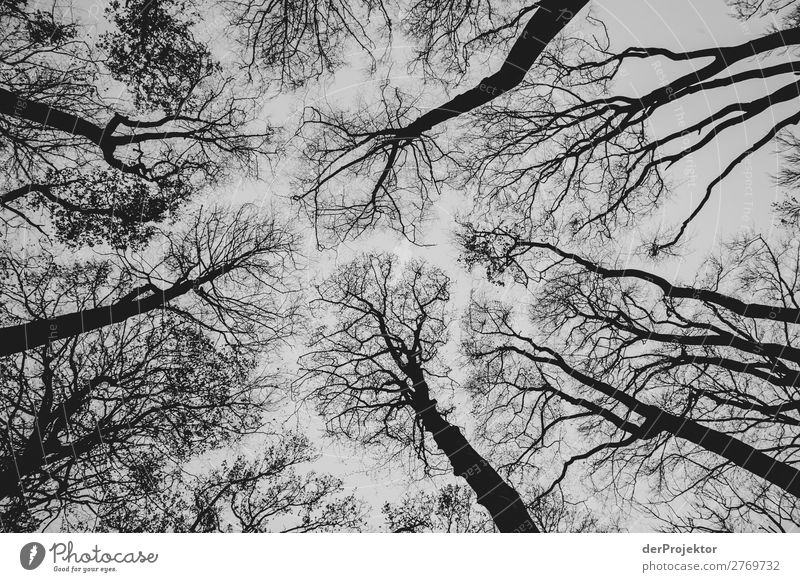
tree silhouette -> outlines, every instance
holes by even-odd
[[[422,493],[415,495],[407,495],[397,503],[386,503],[382,509],[388,529],[394,533],[415,533],[428,532],[451,533],[477,533],[495,531],[492,522],[476,507],[474,493],[470,490],[458,485],[447,485],[434,494]],[[576,533],[600,530],[597,519],[588,513],[570,506],[561,495],[540,496],[534,492],[528,497],[536,501],[528,506],[528,510],[538,530],[544,532],[566,531]]]
[[[279,87],[297,88],[320,78],[323,74],[333,72],[345,63],[344,49],[354,45],[370,56],[375,48],[377,33],[369,28],[379,20],[383,26],[378,29],[377,34],[391,33],[391,20],[383,0],[330,0],[314,1],[304,0],[288,3],[271,0],[264,2],[252,0],[228,0],[225,4],[230,29],[242,47],[242,63],[251,74]]]
[[[330,311],[331,323],[315,331],[310,346],[312,350],[301,358],[302,382],[310,386],[311,394],[332,433],[370,444],[384,443],[412,447],[427,465],[430,453],[429,437],[447,458],[454,474],[463,478],[476,494],[478,503],[486,508],[499,531],[525,533],[537,531],[518,493],[472,446],[458,427],[450,423],[435,396],[449,383],[441,352],[447,340],[447,308],[450,281],[442,272],[415,261],[403,269],[391,255],[367,255],[344,267],[319,287],[315,304]]]
[[[306,438],[296,434],[288,434],[280,437],[254,460],[240,456],[231,463],[225,462],[209,473],[187,476],[185,469],[178,469],[164,475],[162,481],[149,496],[134,495],[134,504],[126,495],[119,504],[106,507],[95,530],[134,532],[241,532],[245,533],[266,532],[352,531],[361,528],[363,523],[363,506],[353,495],[341,496],[342,482],[327,475],[317,475],[313,472],[298,474],[298,466],[315,460],[314,450]],[[133,486],[137,489],[142,485],[133,481]]]
[[[7,32],[0,55],[0,157],[5,185],[0,197],[6,224],[17,224],[16,219],[41,228],[35,211],[45,209],[54,212],[56,232],[64,239],[87,233],[93,241],[109,239],[118,245],[138,242],[150,232],[136,224],[164,220],[204,186],[218,183],[228,175],[251,172],[258,157],[267,154],[272,129],[254,121],[255,99],[248,96],[234,74],[212,59],[209,47],[196,38],[186,3],[169,0],[112,2],[107,14],[114,26],[92,47],[81,33],[83,24],[70,11],[55,2],[49,11],[29,8],[26,3],[5,3],[0,11],[0,21]]]
[[[265,401],[258,378],[249,378],[254,362],[231,348],[218,347],[195,326],[167,313],[155,314],[69,339],[54,351],[47,346],[3,359],[3,418],[2,497],[4,529],[10,530],[23,519],[40,526],[68,511],[117,502],[134,493],[129,491],[120,499],[114,499],[112,485],[136,479],[155,479],[149,460],[181,462],[205,450],[231,442],[237,435],[256,429],[259,423],[259,412]],[[143,487],[137,494],[146,494],[149,488]]]
[[[303,192],[295,196],[315,222],[319,231],[332,235],[334,241],[352,238],[372,227],[390,225],[414,241],[416,234],[416,221],[423,217],[433,197],[438,195],[445,172],[436,172],[436,163],[448,160],[450,156],[429,133],[451,120],[481,108],[504,94],[517,88],[550,41],[588,4],[588,0],[545,0],[529,7],[508,20],[501,30],[518,29],[524,16],[533,12],[507,54],[503,64],[497,71],[451,99],[423,113],[417,113],[414,99],[385,85],[381,101],[371,110],[352,113],[325,111],[317,107],[308,107],[305,122],[305,154],[313,168],[303,179]],[[415,27],[419,34],[455,35],[454,29],[439,33],[437,15],[444,10],[444,3],[418,2],[412,10],[417,23],[425,17],[425,25]],[[370,181],[364,189],[352,187],[352,181],[370,175]],[[424,52],[436,51],[429,40]],[[495,36],[501,33],[484,31],[481,35]],[[462,17],[470,19],[470,9],[465,9]],[[343,193],[340,186],[345,183],[349,186]]]
[[[625,529],[625,520],[671,531],[787,531],[800,528],[797,429],[800,424],[800,302],[797,297],[800,163],[798,60],[800,4],[794,0],[727,0],[734,16],[746,21],[739,39],[681,47],[619,45],[619,26],[605,25],[589,0],[495,1],[387,0],[116,0],[88,9],[55,0],[0,2],[0,326],[0,530],[227,532],[381,530],[472,532],[604,531]],[[686,240],[735,173],[776,145],[781,159],[774,181],[787,195],[773,203],[774,228],[731,236],[689,277],[669,271],[672,254],[694,269]],[[394,478],[436,478],[383,505],[384,527],[334,475],[316,473],[312,436],[284,430],[290,423],[312,427],[323,421],[329,435],[369,452],[378,446]],[[715,148],[726,154],[677,219],[667,212],[681,175]],[[373,251],[397,243],[426,243],[431,232],[458,245],[432,250],[444,268]],[[355,238],[364,254],[342,266],[333,264]],[[476,289],[483,269],[492,284]]]
[[[511,308],[492,301],[476,301],[468,319],[468,350],[481,366],[475,390],[494,404],[483,408],[499,428],[511,416],[516,417],[506,430],[498,430],[497,441],[520,449],[519,460],[524,464],[571,426],[592,438],[578,446],[581,452],[568,456],[548,492],[562,482],[569,468],[584,460],[614,468],[616,485],[639,478],[656,481],[651,486],[668,499],[710,491],[707,521],[721,522],[727,506],[729,523],[735,523],[734,513],[747,514],[758,523],[757,509],[764,498],[785,507],[777,515],[761,506],[761,513],[775,518],[782,527],[798,521],[793,508],[800,493],[800,470],[793,433],[797,423],[798,356],[794,347],[798,314],[794,284],[798,247],[792,237],[777,246],[759,236],[739,239],[729,245],[729,255],[710,259],[702,276],[694,284],[678,284],[642,269],[612,266],[503,229],[471,230],[464,237],[469,260],[485,262],[494,277],[508,271],[530,287],[528,322]],[[519,436],[520,426],[534,418],[541,418],[536,430]],[[747,500],[738,511],[722,502],[727,496]],[[510,414],[512,403],[525,396],[526,405]],[[688,523],[682,516],[669,516],[671,524]]]
[[[747,42],[682,51],[639,45],[615,53],[602,27],[597,42],[577,40],[554,49],[521,84],[517,101],[494,102],[474,114],[469,135],[471,165],[464,164],[465,179],[473,184],[478,199],[489,205],[517,212],[532,225],[556,227],[580,236],[612,238],[620,227],[643,224],[647,216],[666,202],[679,178],[669,169],[678,167],[693,175],[692,157],[726,142],[736,145],[733,154],[722,153],[721,167],[710,176],[699,197],[678,223],[654,234],[647,243],[650,254],[672,252],[724,182],[751,154],[766,149],[778,139],[788,155],[786,168],[780,173],[785,184],[797,173],[792,161],[797,143],[791,130],[800,120],[796,75],[799,68],[792,49],[800,42],[800,31],[795,13],[785,14],[792,2],[733,2],[744,17],[758,10],[783,13],[782,26]],[[658,71],[656,82],[627,91],[621,88],[631,69],[645,66]],[[737,132],[748,132],[741,140]]]
[[[342,483],[329,477],[297,473],[293,468],[313,459],[313,452],[305,438],[293,434],[278,440],[255,459],[240,458],[204,474],[191,476],[191,459],[235,445],[242,436],[260,429],[275,389],[269,380],[256,374],[254,357],[239,349],[215,342],[197,326],[172,313],[150,315],[69,339],[54,351],[46,347],[2,360],[3,395],[0,408],[4,428],[0,475],[0,517],[3,531],[33,530],[59,519],[67,529],[130,531],[262,531],[277,520],[288,531],[359,527],[360,508],[353,496],[338,498]],[[236,518],[230,524],[222,506],[227,503]]]
[[[181,314],[234,343],[248,343],[265,329],[279,338],[289,334],[296,310],[287,287],[294,246],[294,235],[271,218],[263,217],[251,208],[244,207],[233,213],[222,209],[200,210],[189,217],[184,232],[163,232],[161,255],[153,265],[147,256],[136,253],[118,254],[115,260],[93,261],[83,265],[62,268],[48,251],[26,256],[9,252],[3,257],[4,279],[3,333],[5,338],[0,355],[7,355],[49,344],[156,310],[167,310]]]

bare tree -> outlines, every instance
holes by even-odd
[[[113,260],[91,261],[73,266],[61,265],[49,251],[26,256],[8,251],[3,258],[5,276],[2,282],[5,299],[2,311],[4,341],[0,354],[7,355],[43,346],[153,311],[166,310],[177,313],[222,336],[232,343],[244,344],[257,341],[263,331],[280,338],[289,334],[296,314],[296,305],[289,288],[295,241],[294,234],[271,218],[264,217],[249,206],[232,213],[223,209],[199,210],[188,219],[184,230],[162,233],[160,254],[154,264],[151,257],[137,253],[118,254]]]
[[[243,133],[253,100],[235,96],[235,78],[223,73],[210,58],[208,49],[193,37],[191,25],[177,3],[170,0],[145,4],[132,0],[124,5],[113,2],[109,10],[118,29],[105,36],[108,72],[101,70],[89,77],[79,91],[45,69],[47,54],[60,49],[61,45],[51,46],[53,35],[42,50],[24,52],[33,41],[27,23],[40,17],[41,12],[11,11],[2,15],[21,36],[8,48],[11,71],[5,87],[0,87],[0,112],[8,159],[15,170],[27,175],[36,175],[36,165],[59,168],[57,161],[101,161],[115,169],[151,180],[163,180],[176,175],[189,176],[197,172],[211,178],[234,160],[246,161],[251,155],[261,151],[266,132]],[[126,110],[113,110],[94,87],[92,78],[102,73],[133,84],[133,103]],[[101,55],[89,53],[82,43],[79,52],[63,56],[72,61],[101,63]],[[50,26],[68,31],[73,35],[80,22],[53,22]],[[21,76],[18,59],[26,58],[31,72]],[[65,11],[56,11],[51,19],[68,17]],[[150,43],[157,43],[170,50],[154,50]],[[135,114],[152,112],[146,119],[136,119]],[[68,92],[68,99],[61,99],[61,92]],[[68,32],[55,36],[60,40]]]
[[[467,143],[471,144],[464,166],[464,178],[474,186],[479,200],[491,206],[514,211],[534,226],[571,231],[574,235],[612,237],[622,226],[639,226],[670,197],[675,183],[697,180],[692,157],[722,142],[740,144],[701,188],[701,195],[678,223],[652,235],[645,243],[649,253],[672,252],[726,179],[751,155],[777,142],[788,155],[781,182],[791,184],[797,143],[792,128],[799,122],[796,48],[800,38],[796,13],[786,14],[793,2],[734,2],[745,15],[760,9],[784,14],[781,26],[747,42],[682,51],[640,45],[615,52],[602,24],[595,42],[579,38],[550,52],[517,89],[517,99],[498,101],[474,113]],[[658,71],[654,82],[631,95],[620,89],[630,68],[646,65]],[[745,129],[748,136],[740,141],[736,134]],[[748,90],[756,79],[760,83],[754,92]],[[682,179],[675,169],[683,169],[688,180]],[[701,95],[708,106],[698,105]],[[667,113],[674,122],[663,122]]]
[[[120,496],[120,503],[101,508],[97,526],[83,522],[81,529],[130,532],[277,532],[356,531],[363,526],[363,506],[353,495],[343,496],[341,480],[311,472],[299,472],[303,465],[314,461],[317,457],[306,437],[289,433],[278,438],[253,460],[240,455],[232,462],[223,461],[219,468],[195,475],[181,467],[164,474],[161,482],[147,495]],[[138,489],[143,485],[134,481],[131,485]]]
[[[546,0],[531,5],[506,21],[503,30],[514,30],[528,13],[533,13],[510,49],[500,69],[446,102],[423,113],[417,113],[415,99],[385,85],[381,101],[371,109],[350,114],[324,111],[315,107],[308,108],[305,122],[306,156],[314,169],[303,180],[303,192],[295,197],[307,210],[320,230],[332,234],[335,240],[351,238],[378,224],[393,226],[413,240],[415,236],[415,221],[423,217],[432,197],[438,194],[443,175],[435,169],[436,162],[450,157],[449,153],[440,147],[430,132],[453,119],[478,109],[518,87],[545,48],[589,1],[585,0],[556,1]],[[427,3],[417,3],[412,10],[417,21],[429,15],[428,30],[438,34],[437,17],[445,8],[436,2],[426,11]],[[353,186],[361,176],[378,176],[362,189]],[[433,39],[427,41],[427,51],[432,50]],[[469,18],[469,8],[461,15]],[[489,37],[500,39],[499,32]],[[452,30],[441,34],[456,34]]]
[[[448,533],[475,533],[496,531],[494,525],[476,505],[474,493],[462,486],[450,484],[435,493],[406,494],[398,503],[386,503],[382,509],[388,530],[395,533],[441,532]],[[541,496],[534,491],[524,497],[535,500],[528,506],[528,510],[538,530],[544,532],[557,532],[564,531],[574,533],[603,530],[594,516],[578,507],[571,506],[561,494]]]
[[[785,525],[797,522],[796,498],[800,496],[800,476],[794,432],[798,422],[798,356],[794,347],[798,315],[795,284],[798,247],[792,238],[775,247],[757,235],[731,243],[728,256],[709,260],[704,276],[693,284],[678,284],[641,269],[610,266],[506,230],[472,231],[465,238],[469,260],[486,261],[494,277],[509,270],[530,288],[527,317],[506,306],[490,301],[474,303],[468,322],[468,350],[482,368],[474,390],[491,403],[483,407],[497,432],[495,442],[517,451],[517,463],[523,464],[561,438],[568,443],[570,426],[586,437],[566,459],[548,492],[561,483],[571,467],[582,461],[612,468],[614,487],[621,489],[643,478],[664,498],[693,497],[695,505],[703,503],[703,492],[709,491],[705,520],[695,514],[696,523],[714,521],[711,517],[741,512],[751,524],[762,520],[752,510],[765,498],[784,508],[774,515],[762,506],[762,514]],[[746,499],[738,509],[723,503],[726,495]],[[736,289],[749,295],[746,301],[726,289]],[[536,430],[521,430],[536,417]],[[673,515],[668,518],[674,526],[684,519]],[[757,492],[770,488],[768,496]]]
[[[272,129],[254,120],[256,99],[249,97],[234,71],[228,71],[212,58],[210,48],[197,37],[191,11],[175,0],[111,2],[106,13],[112,25],[95,46],[88,43],[84,32],[86,23],[74,17],[74,11],[54,0],[47,10],[30,7],[25,3],[5,3],[0,12],[2,27],[7,31],[0,55],[0,172],[6,184],[0,196],[5,223],[32,225],[47,233],[38,215],[42,209],[54,213],[56,233],[63,239],[88,234],[89,243],[107,239],[118,245],[141,242],[151,231],[136,224],[165,220],[205,185],[218,183],[230,174],[252,173],[258,158],[269,153],[268,144]]]
[[[468,56],[494,42],[501,43],[532,13],[501,70],[439,107],[419,114],[419,97],[385,86],[375,105],[347,112],[309,108],[305,119],[306,156],[317,168],[304,177],[304,192],[296,196],[320,229],[337,240],[351,238],[374,226],[391,226],[416,241],[420,222],[445,183],[454,182],[454,167],[480,203],[515,212],[533,224],[550,228],[554,223],[577,234],[611,236],[618,225],[638,224],[667,199],[674,181],[666,171],[741,127],[755,128],[756,136],[740,148],[707,183],[699,202],[678,225],[647,240],[649,253],[672,252],[720,184],[748,157],[778,140],[788,163],[779,176],[782,184],[796,183],[797,138],[790,130],[799,119],[792,104],[797,101],[796,69],[791,50],[798,42],[795,2],[732,2],[743,18],[757,13],[775,15],[782,27],[737,45],[676,52],[662,47],[633,47],[614,53],[602,22],[592,20],[600,34],[594,39],[587,33],[551,41],[588,1],[555,8],[539,2],[510,13],[487,1],[454,7],[447,3],[416,3],[411,8],[413,32],[421,44],[418,60],[428,72],[443,61],[463,75]],[[660,66],[666,60],[678,71],[637,96],[614,92],[631,64]],[[458,148],[441,146],[432,132],[450,119],[467,115]],[[692,100],[702,94],[720,95],[721,104],[700,115]],[[653,127],[660,114],[677,111],[680,126],[656,132]],[[744,87],[759,79],[765,88],[750,101],[739,101]],[[771,121],[765,129],[758,124],[768,117]]]
[[[264,2],[252,0],[226,0],[224,4],[231,31],[243,48],[243,63],[249,72],[281,87],[296,88],[318,79],[324,74],[332,72],[343,64],[343,50],[353,44],[371,57],[376,44],[373,39],[382,33],[391,33],[391,20],[383,0],[330,0],[316,1],[302,0],[289,3],[272,0]]]
[[[0,528],[176,532],[357,530],[364,526],[362,504],[335,478],[304,470],[317,457],[305,438],[290,433],[259,450],[206,469],[208,459],[228,455],[264,428],[269,399],[281,389],[261,366],[297,332],[300,310],[295,260],[302,242],[294,229],[245,205],[237,211],[197,206],[229,179],[258,177],[258,165],[286,151],[298,156],[291,201],[312,220],[318,248],[387,227],[418,243],[432,206],[445,191],[461,191],[478,218],[459,235],[467,265],[484,265],[492,281],[509,283],[507,302],[476,295],[463,316],[461,354],[451,336],[450,278],[422,262],[370,253],[336,270],[313,293],[310,336],[293,389],[317,407],[331,436],[385,449],[387,463],[407,460],[426,475],[452,471],[460,483],[384,506],[391,531],[600,531],[620,528],[594,516],[599,499],[613,496],[668,531],[789,530],[799,528],[800,324],[800,246],[793,231],[774,239],[748,233],[708,260],[693,281],[667,276],[638,250],[624,257],[615,253],[613,239],[639,228],[650,256],[675,252],[711,199],[747,158],[777,142],[785,163],[776,183],[791,190],[800,184],[799,107],[800,4],[795,0],[727,0],[741,19],[769,17],[774,25],[741,42],[691,50],[617,46],[603,23],[585,12],[590,0],[413,0],[401,4],[379,0],[209,0],[111,0],[97,28],[66,0],[0,2],[0,220],[7,238],[0,252]],[[415,45],[407,65],[420,82],[408,89],[386,80],[345,108],[309,105],[294,136],[275,136],[271,107],[341,69],[365,65],[374,79],[397,29]],[[675,169],[742,129],[749,133],[704,186],[701,197],[672,228],[650,232],[653,214],[674,191]],[[631,67],[663,67],[643,92],[629,95],[620,83]],[[800,204],[791,194],[776,206],[784,227],[797,228]],[[678,127],[660,127],[665,112],[674,112]],[[497,65],[482,74],[473,65],[497,58]],[[467,381],[450,370],[466,358]],[[345,57],[353,50],[365,57],[360,64]]]
[[[476,494],[478,503],[486,508],[500,531],[525,533],[537,531],[518,493],[467,440],[461,430],[446,419],[447,413],[437,401],[436,394],[449,383],[442,352],[447,341],[449,279],[440,271],[415,262],[402,269],[394,257],[387,255],[368,255],[344,267],[319,287],[315,304],[326,310],[331,322],[314,332],[309,352],[301,358],[302,382],[307,387],[332,433],[368,444],[399,444],[402,448],[413,447],[427,466],[430,450],[429,437],[447,458],[454,474],[463,478]]]
[[[152,315],[71,338],[53,349],[47,346],[3,359],[2,436],[2,518],[6,532],[26,525],[38,528],[73,511],[123,502],[125,496],[148,494],[149,487],[131,488],[120,498],[115,498],[113,485],[158,480],[150,462],[180,462],[209,449],[233,442],[237,436],[258,429],[269,386],[253,374],[254,359],[241,355],[233,348],[218,346],[198,328],[170,313]]]
[[[171,313],[155,314],[69,339],[56,350],[44,348],[2,360],[3,395],[0,405],[3,426],[0,477],[0,528],[7,532],[43,528],[52,523],[65,530],[164,531],[307,531],[359,527],[362,512],[356,498],[339,496],[342,483],[329,477],[294,470],[315,457],[305,437],[287,434],[253,459],[242,457],[199,475],[192,475],[192,459],[204,454],[218,456],[246,435],[260,430],[275,391],[270,380],[257,374],[256,358],[212,339],[203,330]]]

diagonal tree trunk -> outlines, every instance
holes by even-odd
[[[508,482],[506,482],[485,458],[473,448],[458,427],[448,422],[437,409],[435,400],[430,398],[429,389],[419,366],[409,365],[406,372],[414,384],[412,406],[425,431],[431,434],[439,449],[447,456],[455,475],[464,478],[476,495],[478,503],[487,509],[499,531],[507,533],[540,533],[518,493]]]
[[[658,430],[664,431],[677,437],[693,443],[726,459],[734,464],[800,498],[800,470],[786,463],[772,457],[732,436],[705,426],[693,420],[680,417],[658,409],[654,414],[655,418],[654,426]]]
[[[657,406],[646,404],[623,391],[574,369],[562,361],[552,362],[581,383],[624,404],[637,414],[644,416],[645,422],[636,433],[639,438],[652,438],[663,431],[677,438],[689,441],[708,451],[715,453],[734,464],[800,498],[800,469],[770,456],[737,438],[704,425],[692,419],[670,413]]]
[[[46,319],[40,319],[21,324],[0,328],[0,356],[5,356],[45,345],[53,341],[70,337],[98,329],[165,306],[171,301],[222,275],[232,267],[226,264],[213,269],[198,277],[175,284],[164,290],[150,285],[136,290],[110,305],[77,311]]]
[[[609,268],[551,244],[542,242],[523,240],[513,240],[513,246],[522,249],[541,249],[550,251],[563,258],[570,260],[605,279],[632,278],[644,281],[659,287],[665,296],[680,299],[691,299],[715,304],[745,317],[793,323],[800,323],[800,309],[783,306],[744,301],[735,297],[714,290],[675,284],[656,274],[636,268]],[[478,234],[491,234],[482,232]]]
[[[0,87],[0,114],[32,122],[46,128],[86,139],[99,148],[104,160],[112,167],[126,173],[138,175],[147,179],[152,179],[146,167],[141,162],[127,163],[116,157],[116,149],[121,146],[176,137],[190,137],[192,132],[170,131],[152,132],[128,135],[114,135],[120,125],[132,128],[159,128],[167,121],[176,119],[180,116],[168,116],[156,121],[146,122],[138,121],[134,122],[121,114],[115,113],[105,125],[99,125],[84,117],[67,112],[38,101],[28,99]]]
[[[546,47],[589,2],[589,0],[540,0],[537,8],[511,49],[500,69],[493,74],[482,79],[478,84],[447,102],[427,112],[402,129],[398,130],[398,137],[405,138],[418,136],[436,126],[488,103],[494,99],[518,86]]]
[[[98,146],[102,146],[106,132],[105,128],[98,125],[82,117],[71,114],[37,101],[27,99],[0,87],[0,114],[6,115],[33,122],[48,128],[58,130],[73,135],[83,137]]]

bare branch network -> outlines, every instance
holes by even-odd
[[[97,13],[82,2],[13,0],[0,3],[0,310],[0,531],[314,532],[799,531],[800,527],[800,149],[800,1],[733,0],[701,8],[685,1],[615,13],[588,0],[298,0],[114,0]],[[399,484],[369,504],[359,491],[378,478]],[[691,10],[708,11],[708,24],[702,37],[684,22]],[[349,459],[322,454],[333,445]]]

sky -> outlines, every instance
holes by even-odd
[[[769,22],[735,20],[724,0],[593,0],[592,15],[607,24],[613,47],[622,49],[628,46],[659,46],[682,50],[741,43],[762,33]],[[763,150],[741,165],[722,185],[689,234],[689,253],[679,259],[661,261],[652,268],[674,280],[691,280],[707,252],[738,233],[749,230],[768,232],[772,229],[771,205],[783,195],[770,178],[778,169],[777,155]],[[394,463],[386,465],[383,451],[323,438],[323,423],[312,411],[289,400],[270,414],[270,421],[307,432],[323,454],[312,468],[342,478],[346,488],[373,506],[370,528],[381,527],[379,507],[387,501],[397,502],[405,492],[421,489],[429,490],[455,480],[451,477],[425,478],[418,464],[411,463],[413,481],[409,479],[409,467]],[[389,251],[405,259],[421,257],[446,271],[454,281],[454,309],[464,305],[472,292],[487,287],[479,273],[468,273],[458,261],[459,252],[453,240],[454,217],[463,211],[469,193],[450,190],[435,205],[423,239],[429,246],[415,246],[395,233],[375,232],[319,253],[310,235],[304,250],[309,267],[305,276],[308,285],[364,251]],[[288,95],[264,95],[263,121],[281,127],[289,136],[299,124],[303,107],[317,103],[344,107],[375,95],[376,89],[385,78],[411,92],[422,85],[420,76],[407,72],[411,48],[397,29],[389,47],[377,47],[375,53],[387,55],[373,76],[362,53],[355,51],[345,60],[351,63],[332,76]],[[734,150],[757,133],[759,124],[732,132],[672,170],[672,177],[679,183],[672,201],[653,219],[674,225],[702,194],[706,181],[721,169]],[[297,215],[288,198],[293,192],[292,176],[298,166],[290,151],[287,155],[261,167],[260,180],[246,179],[227,185],[211,196],[236,204],[249,201],[293,217]],[[632,66],[623,76],[618,89],[627,94],[636,94],[673,75],[674,67],[666,63]],[[653,132],[666,131],[708,111],[715,101],[704,93],[683,110],[658,120]],[[450,88],[450,95],[470,86],[474,80],[494,71],[502,61],[502,50],[488,55],[476,55],[461,86]],[[205,13],[207,32],[215,37],[217,50],[224,58],[228,40],[220,32],[216,15]],[[302,346],[289,347],[271,363],[290,375]],[[457,399],[458,408],[451,420],[470,429],[468,402]],[[445,88],[426,87],[425,103],[433,105],[448,98]],[[251,439],[242,446],[255,452],[259,443]],[[97,15],[103,4],[92,4],[88,15]],[[579,18],[570,27],[586,26],[585,18]],[[293,218],[309,235],[310,231],[300,218]],[[631,250],[637,244],[632,236],[627,243]],[[631,529],[642,527],[643,523],[631,522]],[[199,461],[213,465],[215,457]],[[623,250],[627,241],[620,241]]]
[[[744,23],[732,17],[729,7],[721,0],[665,0],[657,1],[599,0],[592,3],[592,14],[608,26],[612,46],[622,49],[628,46],[660,46],[681,50],[742,43],[764,32],[767,22],[752,21]],[[771,204],[783,195],[770,178],[778,170],[777,156],[768,151],[756,154],[726,179],[689,234],[690,252],[678,259],[662,261],[653,268],[675,280],[690,280],[708,251],[736,234],[751,229],[766,231],[772,230]],[[394,233],[372,233],[317,255],[312,244],[308,250],[314,268],[309,271],[322,276],[364,251],[389,251],[405,259],[420,257],[447,271],[454,281],[456,309],[465,303],[471,292],[487,285],[478,273],[468,273],[457,261],[459,253],[453,241],[454,217],[464,209],[465,192],[451,191],[435,204],[432,218],[425,231],[426,247],[415,246]],[[324,439],[318,440],[323,456],[314,468],[337,475],[351,489],[377,509],[386,501],[397,501],[406,491],[420,489],[430,490],[454,479],[445,476],[431,481],[416,466],[417,483],[409,483],[408,466],[383,466],[381,452]],[[392,83],[408,88],[420,85],[420,78],[405,73],[404,60],[409,57],[409,46],[397,37],[390,50],[391,62],[373,76],[357,65],[341,71],[323,87],[310,87],[301,100],[289,99],[283,111],[270,102],[271,118],[290,128],[297,124],[301,113],[294,105],[321,102],[343,107],[372,93],[387,73]],[[705,182],[718,172],[742,140],[749,140],[760,127],[754,126],[731,132],[731,139],[718,140],[673,170],[671,176],[681,184],[675,190],[674,202],[666,205],[656,220],[673,223],[685,214],[703,193]],[[673,75],[674,68],[668,62],[631,68],[620,85],[621,92],[634,95]],[[288,187],[286,164],[278,163],[272,169],[274,182],[249,184],[238,194],[263,204],[284,204],[279,201]],[[661,119],[654,132],[667,130],[709,110],[715,102],[704,94],[672,118]],[[476,56],[461,86],[468,87],[471,80],[482,77],[500,66],[501,52],[484,57]],[[290,416],[290,422],[302,430],[320,431],[321,421],[307,411]],[[470,429],[468,403],[461,401],[452,420]],[[424,101],[434,104],[449,97],[443,89],[437,96],[434,88]],[[372,515],[370,527],[380,527],[380,516]],[[634,530],[646,526],[635,520],[627,525]],[[585,20],[579,19],[570,26],[585,26]],[[449,94],[457,93],[461,87],[454,87]]]
[[[614,48],[631,46],[660,46],[681,50],[741,43],[764,32],[768,22],[750,21],[746,24],[732,17],[729,7],[721,0],[665,0],[657,1],[599,0],[592,3],[592,15],[606,22]],[[783,195],[770,178],[778,169],[777,157],[772,151],[759,152],[739,167],[722,185],[689,234],[690,252],[679,259],[662,261],[652,268],[675,280],[690,280],[709,250],[718,248],[720,243],[741,232],[751,230],[772,230],[771,204]],[[465,303],[471,292],[486,285],[479,273],[467,273],[457,261],[459,253],[453,241],[454,215],[463,213],[465,193],[452,190],[434,205],[433,216],[425,231],[426,248],[415,246],[394,233],[373,233],[318,254],[311,244],[308,250],[315,275],[324,275],[363,251],[392,251],[402,258],[421,257],[447,271],[454,281],[456,308]],[[394,466],[382,467],[382,452],[323,439],[318,441],[323,455],[315,468],[338,475],[349,487],[376,509],[386,501],[396,501],[408,490],[435,488],[453,478],[425,479],[417,466],[417,483],[409,484],[408,467]],[[270,104],[271,118],[288,127],[295,127],[301,112],[292,105],[320,102],[343,106],[371,95],[386,73],[393,83],[408,88],[420,85],[420,79],[404,72],[410,48],[398,37],[390,49],[391,74],[386,63],[374,77],[357,64],[341,71],[323,87],[310,87],[300,100],[289,99],[284,110]],[[718,140],[683,164],[675,167],[671,175],[679,183],[672,203],[666,205],[656,220],[674,224],[703,193],[705,183],[722,168],[734,149],[760,129],[758,125],[731,132],[730,139]],[[285,163],[273,166],[273,182],[249,184],[238,194],[263,204],[276,204],[290,187]],[[672,75],[673,68],[667,62],[631,68],[619,86],[623,93],[635,94]],[[661,119],[654,131],[668,130],[706,112],[715,102],[705,94],[670,118]],[[474,58],[462,87],[496,69],[503,53]],[[301,412],[289,420],[302,430],[319,430],[322,422],[312,414]],[[468,403],[461,402],[452,420],[470,428]],[[449,97],[443,89],[438,96],[432,88],[425,101],[433,104]],[[636,520],[628,525],[634,530],[645,525]],[[372,516],[371,527],[379,527],[379,517]],[[571,26],[585,26],[581,18]],[[453,87],[449,94],[457,93],[461,87]]]

